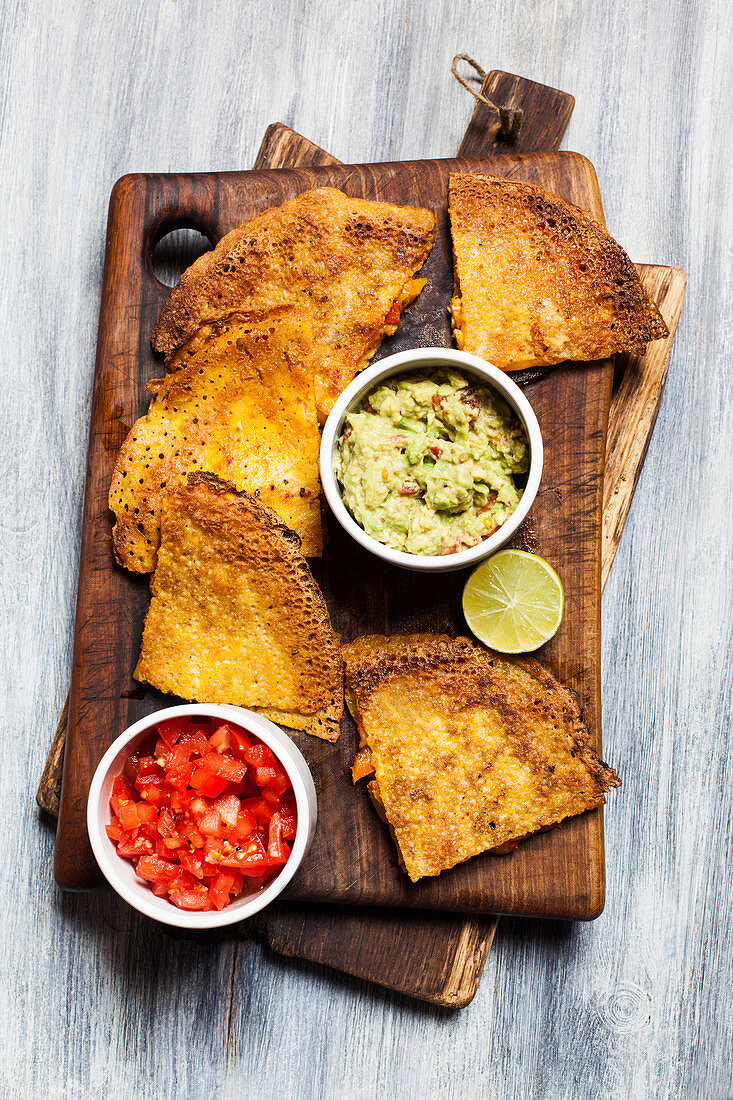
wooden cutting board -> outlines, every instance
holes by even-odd
[[[423,270],[429,283],[381,355],[407,347],[452,344],[447,311],[453,279],[446,199],[450,171],[481,171],[536,182],[603,219],[594,169],[584,157],[567,152],[494,157],[213,174],[127,176],[114,187],[110,208],[84,514],[68,734],[56,857],[56,878],[65,888],[84,889],[100,881],[85,833],[85,799],[93,770],[113,737],[133,721],[172,701],[132,680],[148,598],[147,580],[134,577],[113,565],[107,493],[117,451],[134,420],[145,411],[150,400],[144,384],[161,371],[149,348],[149,335],[168,292],[152,275],[149,258],[156,238],[181,222],[196,226],[216,242],[235,225],[310,188],[331,184],[355,196],[431,207],[436,215],[436,244]],[[482,856],[438,878],[411,885],[398,867],[394,845],[363,791],[353,789],[349,769],[357,741],[352,721],[345,717],[340,741],[335,746],[303,735],[295,736],[314,773],[319,802],[319,824],[311,850],[287,892],[289,899],[398,907],[518,913],[584,919],[598,915],[604,900],[602,812],[594,811],[530,840],[508,859]],[[560,366],[525,389],[539,420],[545,446],[545,474],[531,514],[539,553],[557,568],[566,589],[566,613],[560,630],[540,658],[579,695],[595,745],[600,749],[600,565],[602,478],[613,366],[606,362]],[[359,548],[332,521],[330,542],[314,571],[323,588],[336,630],[347,640],[362,632],[461,631],[460,599],[465,573],[435,578],[389,568]]]

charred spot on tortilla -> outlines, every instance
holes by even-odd
[[[109,506],[117,518],[112,537],[117,562],[136,573],[153,571],[160,539],[160,513],[167,494],[195,470],[223,476],[240,489],[256,492],[260,501],[274,509],[301,538],[303,553],[309,557],[321,554],[322,541],[318,463],[319,439],[312,380],[313,365],[308,324],[304,312],[285,308],[263,314],[231,316],[225,324],[205,325],[174,357],[174,374],[148,384],[153,396],[148,412],[134,424],[118,455],[109,493]]]
[[[283,723],[330,740],[337,740],[343,706],[343,668],[338,635],[333,631],[323,596],[299,548],[299,537],[284,525],[278,515],[251,494],[238,491],[228,482],[206,473],[193,473],[166,498],[161,512],[161,540],[135,678],[188,700],[244,706],[269,714],[278,712]]]
[[[334,187],[309,190],[279,207],[268,209],[227,234],[212,251],[199,258],[182,276],[161,313],[152,338],[153,348],[169,357],[203,326],[244,310],[266,310],[286,304],[306,309],[313,330],[315,395],[320,419],[324,420],[338,395],[375,353],[383,337],[395,331],[400,312],[420,291],[426,281],[414,278],[434,245],[434,217],[428,210],[351,198]],[[175,360],[167,364],[175,370]]]
[[[480,853],[506,851],[522,839],[604,803],[605,790],[621,784],[617,774],[597,756],[574,696],[537,662],[528,658],[507,658],[464,638],[425,634],[400,637],[369,636],[344,646],[347,702],[357,721],[362,743],[354,764],[354,779],[368,778],[369,794],[387,821],[398,848],[400,861],[412,881],[438,874]]]
[[[622,350],[642,354],[648,342],[668,335],[668,329],[627,254],[592,216],[538,186],[502,178],[458,173],[449,177],[449,210],[453,242],[455,287],[451,307],[454,336],[460,349],[478,355],[507,372],[569,360],[589,361],[602,359]]]

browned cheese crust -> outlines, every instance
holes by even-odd
[[[411,881],[435,875],[471,857],[525,837],[604,803],[604,791],[621,784],[617,774],[595,753],[574,696],[542,666],[531,658],[507,658],[464,638],[425,634],[400,637],[370,636],[343,647],[348,703],[356,714],[363,746],[368,745],[375,773],[369,785],[371,797],[381,803]]]
[[[338,637],[333,631],[323,596],[299,549],[299,540],[269,507],[212,474],[194,473],[168,496],[163,506],[158,564],[151,582],[152,597],[145,621],[141,653],[134,677],[159,689],[198,702],[231,704],[254,708],[290,726],[333,741],[337,739],[343,706],[343,668]]]
[[[379,346],[389,309],[424,262],[434,242],[434,217],[428,210],[350,198],[334,188],[319,188],[302,194],[281,206],[264,211],[225,236],[214,250],[199,258],[182,276],[164,308],[152,335],[153,348],[170,356],[203,325],[224,319],[234,312],[265,310],[289,304],[306,310],[312,324],[315,357],[315,392],[319,416],[324,420],[336,398]]]
[[[147,414],[135,423],[118,455],[109,494],[109,505],[116,518],[112,541],[118,563],[135,572],[153,571],[160,539],[160,515],[165,496],[191,472],[205,471],[227,478],[239,489],[256,492],[261,502],[271,506],[300,537],[304,556],[317,556],[322,549],[318,456],[320,441],[315,409],[309,332],[302,311],[280,309],[265,315],[232,316],[225,325],[205,325],[174,357],[175,374],[147,384],[154,396]]]
[[[592,216],[538,186],[489,176],[452,174],[449,183],[449,205],[455,264],[455,291],[451,305],[454,333],[458,346],[509,371],[568,360],[599,360],[620,351],[643,353],[648,342],[668,335],[667,326],[642,284],[631,259]]]

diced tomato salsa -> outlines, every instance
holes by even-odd
[[[287,773],[270,749],[256,737],[233,724],[196,716],[171,719],[158,723],[126,762],[122,774],[114,780],[110,803],[113,817],[105,828],[119,855],[133,862],[137,876],[149,882],[153,893],[186,910],[219,910],[238,897],[256,893],[279,872],[289,858],[297,826],[296,800]]]

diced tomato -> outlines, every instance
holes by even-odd
[[[165,781],[162,774],[141,774],[139,773],[134,782],[135,789],[141,792],[146,791],[145,797],[157,801],[162,791],[162,786]]]
[[[191,790],[181,791],[177,791],[172,788],[167,788],[171,791],[168,797],[168,804],[172,812],[176,813],[180,813],[188,809],[196,796],[196,792]]]
[[[291,782],[285,771],[278,765],[275,777],[268,785],[271,788],[279,795],[281,795],[291,787]]]
[[[209,897],[216,909],[221,910],[230,900],[230,894],[235,891],[237,884],[239,878],[240,882],[242,877],[232,872],[221,872],[213,881],[209,888]]]
[[[215,752],[223,753],[229,750],[232,738],[230,729],[227,724],[222,724],[208,740],[208,744]]]
[[[136,836],[131,832],[124,832],[117,846],[118,854],[124,857],[132,857],[141,855],[152,850],[153,845],[149,838],[142,836]]]
[[[288,860],[297,825],[294,794],[288,775],[271,749],[232,724],[178,719],[160,723],[156,732],[147,736],[123,765],[123,773],[114,780],[110,801],[113,813],[105,829],[120,856],[131,860],[139,877],[150,883],[152,892],[183,909],[205,911],[221,909],[246,888],[248,894],[260,889]]]
[[[252,815],[245,810],[240,810],[237,816],[237,820],[235,824],[233,832],[237,838],[242,839],[246,838],[254,830],[256,822]]]
[[[219,837],[222,835],[221,822],[221,816],[218,810],[212,807],[207,814],[202,817],[198,824],[200,833],[205,836],[214,836]]]
[[[163,837],[157,834],[153,837],[156,853],[162,857],[167,858],[177,854],[179,849],[187,849],[186,843],[182,838],[177,835],[170,837]]]
[[[251,814],[257,824],[268,824],[273,810],[263,798],[249,798],[242,801],[242,809]]]
[[[204,840],[193,821],[186,821],[180,828],[180,836],[195,849],[201,849],[204,845]]]
[[[262,792],[262,798],[268,805],[272,811],[280,809],[281,797],[272,787],[266,787]]]
[[[261,839],[256,833],[252,833],[248,838],[230,852],[222,854],[219,863],[223,867],[236,869],[246,876],[255,875],[260,875],[272,867]]]
[[[291,851],[288,845],[284,843],[283,836],[283,823],[281,818],[279,812],[275,812],[272,817],[270,822],[269,829],[267,853],[268,858],[274,863],[286,863]]]
[[[266,766],[272,766],[276,763],[276,759],[269,747],[260,742],[252,745],[245,755],[246,762],[255,768]]]
[[[196,767],[193,771],[189,779],[190,785],[196,789],[199,793],[212,797],[216,797],[224,791],[228,782],[227,780],[218,776],[207,769]]]
[[[120,817],[120,810],[123,805],[127,805],[133,802],[133,795],[131,789],[122,777],[119,776],[114,780],[110,802],[113,811],[119,819]]]
[[[162,776],[163,772],[155,757],[149,755],[141,757],[138,761],[136,773],[136,778],[149,775]]]
[[[205,870],[206,864],[203,858],[196,852],[188,851],[184,850],[179,856],[179,860],[182,867],[197,878],[202,879],[205,877]]]
[[[140,857],[136,867],[136,874],[140,877],[144,878],[152,882],[163,881],[170,881],[175,877],[179,869],[173,862],[151,855],[146,854]]]
[[[229,826],[235,826],[241,805],[240,800],[235,794],[230,794],[217,800],[215,804],[215,808],[221,816],[222,821]]]
[[[176,878],[170,883],[169,892],[169,899],[180,908],[194,910],[206,908],[209,900],[208,889],[203,883],[198,882],[190,875],[186,874],[186,878]]]
[[[268,765],[265,765],[254,769],[254,777],[256,785],[261,789],[274,782],[277,774],[275,768]]]
[[[178,743],[171,752],[171,757],[173,753],[179,753],[181,758],[186,758],[190,761],[192,757],[201,755],[207,752],[209,748],[208,738],[204,732],[200,730],[183,733]]]
[[[156,728],[160,737],[170,749],[178,740],[184,731],[191,729],[190,719],[186,717],[168,719],[156,724]]]
[[[230,730],[231,740],[230,749],[237,758],[245,759],[245,754],[252,744],[251,740],[243,731],[232,728]]]
[[[200,760],[200,769],[209,771],[219,777],[224,779],[228,782],[239,783],[245,778],[247,771],[245,763],[223,755],[217,752],[209,752]]]
[[[295,838],[297,826],[297,812],[294,792],[292,790],[285,792],[282,798],[279,813],[282,826],[282,835],[287,839],[292,840]]]
[[[443,451],[437,444],[428,448],[429,452],[435,457],[438,458],[442,456]]]
[[[158,827],[158,831],[161,836],[168,839],[177,835],[176,823],[172,813],[169,809],[165,808],[159,812]]]
[[[172,748],[166,760],[165,775],[167,782],[179,789],[185,789],[195,766],[190,763],[192,753],[187,744],[179,744]]]
[[[124,830],[129,832],[135,830],[140,825],[141,821],[138,811],[138,804],[133,802],[119,804],[118,813],[121,825]]]
[[[150,805],[145,802],[141,802],[136,804],[137,813],[141,824],[155,823],[157,828],[158,814],[158,808],[154,805]]]
[[[206,859],[215,864],[229,851],[233,848],[232,842],[228,841],[221,837],[216,837],[208,835],[204,837],[204,848],[203,853]]]

